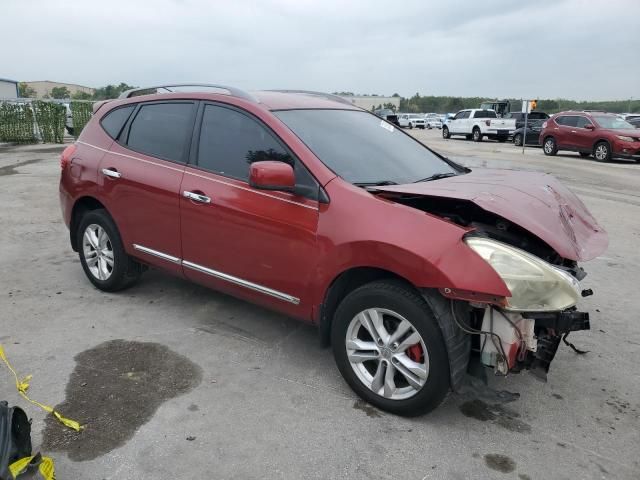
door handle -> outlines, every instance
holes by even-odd
[[[197,202],[206,204],[211,203],[211,198],[205,195],[194,192],[186,191],[184,191],[183,194],[184,197]]]
[[[114,168],[103,168],[102,171],[103,175],[114,178],[121,178],[122,175]]]

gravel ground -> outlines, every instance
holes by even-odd
[[[592,330],[571,335],[574,344],[590,352],[582,357],[562,346],[545,385],[527,374],[491,379],[494,387],[520,393],[520,400],[503,406],[488,405],[475,398],[452,395],[435,413],[408,420],[383,413],[359,401],[338,375],[329,350],[320,348],[314,328],[153,270],[136,287],[116,295],[99,292],[85,279],[76,254],[71,250],[58,206],[59,146],[0,146],[0,341],[20,375],[33,374],[31,393],[35,399],[58,406],[68,416],[87,423],[90,431],[79,435],[65,430],[18,396],[7,370],[0,373],[0,398],[25,407],[33,418],[33,444],[55,458],[59,479],[285,478],[520,479],[640,479],[640,376],[637,370],[640,330],[637,284],[640,267],[640,164],[625,162],[603,164],[571,154],[545,158],[540,149],[528,148],[525,155],[511,144],[441,139],[439,131],[415,131],[411,133],[437,150],[470,167],[514,168],[551,172],[581,197],[610,235],[610,247],[603,256],[584,265],[589,274],[583,285],[596,291],[580,305],[592,313]]]

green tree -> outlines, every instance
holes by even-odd
[[[92,99],[92,95],[88,93],[80,91],[77,91],[71,95],[71,99],[78,100],[88,100]]]
[[[53,87],[51,91],[51,97],[55,99],[65,99],[70,98],[71,94],[67,87]]]
[[[103,87],[98,88],[94,91],[93,100],[100,100],[113,99],[117,97],[123,92],[137,87],[133,87],[123,82],[118,85],[107,85]]]
[[[21,81],[18,85],[19,95],[19,97],[24,98],[35,98],[37,94],[35,90],[26,83]]]

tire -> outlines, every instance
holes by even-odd
[[[596,161],[605,163],[610,162],[612,157],[611,152],[611,148],[608,142],[603,141],[596,144],[594,148],[593,154]]]
[[[444,126],[442,129],[442,136],[444,139],[448,139],[452,136],[451,135],[449,131],[448,127]]]
[[[126,254],[117,227],[109,214],[103,209],[88,211],[82,218],[76,233],[79,256],[84,272],[93,285],[98,289],[109,292],[114,292],[128,287],[135,283],[140,277],[143,269],[141,265]],[[95,248],[96,243],[100,248]]]
[[[65,128],[68,134],[72,136],[74,135],[74,128],[72,127],[65,126]]]
[[[431,128],[432,130],[432,127],[429,123],[426,128],[430,130]]]
[[[409,129],[413,129],[414,128],[413,123],[409,123]]]
[[[443,401],[450,388],[450,366],[445,343],[436,317],[424,299],[406,284],[390,279],[367,284],[351,292],[339,305],[333,320],[331,330],[333,352],[337,366],[345,380],[361,398],[378,408],[401,416],[416,416],[432,411]],[[399,325],[408,325],[406,332],[394,340],[394,334],[400,331]],[[383,319],[383,327],[374,328],[372,321],[376,318]],[[406,369],[406,364],[411,365],[415,374],[411,376]],[[390,367],[393,376],[390,380],[387,376]]]
[[[515,146],[522,146],[523,137],[522,134],[516,134],[514,137],[513,141]]]
[[[465,135],[466,140],[472,140],[472,135]]]
[[[591,153],[587,152],[579,152],[579,155],[584,158],[590,157],[591,155]]]
[[[472,131],[472,137],[474,142],[481,142],[483,137],[481,132],[479,128],[477,127],[475,127]]]
[[[543,146],[543,150],[545,155],[550,156],[554,156],[558,153],[558,148],[555,140],[554,137],[549,136],[544,139]]]

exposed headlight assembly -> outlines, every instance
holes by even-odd
[[[621,135],[616,135],[617,138],[623,141],[632,142],[636,141],[635,140],[633,137]]]
[[[568,273],[525,251],[494,240],[478,237],[467,237],[464,242],[492,266],[505,283],[511,293],[511,297],[507,298],[507,305],[505,309],[515,311],[560,311],[575,305],[580,297],[580,287],[578,281]]]

